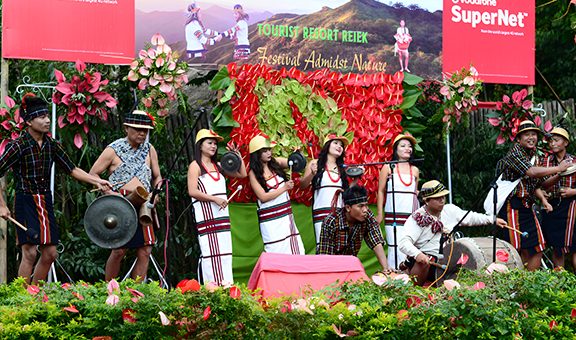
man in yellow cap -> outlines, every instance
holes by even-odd
[[[520,237],[519,233],[509,230],[501,235],[503,239],[509,242],[519,251],[528,270],[536,270],[541,266],[542,252],[545,248],[545,242],[541,227],[532,209],[537,192],[537,188],[541,185],[544,177],[565,171],[572,163],[567,160],[560,161],[558,165],[551,167],[536,166],[536,149],[540,130],[531,120],[526,120],[520,123],[514,144],[505,157],[498,162],[497,172],[502,174],[502,180],[514,182],[520,179],[518,184],[508,196],[502,208],[497,215],[506,220],[511,227],[522,232],[528,233],[528,237]]]
[[[137,110],[125,116],[124,125],[127,137],[116,140],[108,145],[91,168],[90,174],[99,175],[106,171],[109,175],[109,180],[113,185],[114,192],[105,192],[109,194],[120,194],[127,195],[139,187],[144,187],[149,193],[162,182],[156,149],[148,141],[148,132],[154,129],[154,119],[145,112]],[[153,225],[140,225],[132,239],[125,245],[117,249],[113,249],[107,261],[105,271],[105,279],[108,281],[118,276],[120,270],[121,262],[129,248],[137,248],[137,260],[132,272],[132,278],[145,279],[148,269],[149,259],[152,249],[152,245],[156,243]]]
[[[460,220],[462,226],[488,225],[492,223],[493,216],[472,212],[467,215],[465,211],[453,204],[445,204],[449,192],[441,182],[433,180],[423,184],[419,194],[424,203],[424,205],[412,213],[405,222],[403,227],[402,236],[399,241],[399,250],[406,254],[407,260],[400,266],[409,270],[410,274],[415,276],[417,284],[422,286],[428,281],[434,281],[434,271],[429,262],[437,262],[439,257],[441,237],[443,233],[450,233]],[[497,224],[502,227],[506,225],[505,221],[498,217]],[[466,218],[462,219],[466,214]]]
[[[542,200],[545,210],[542,214],[542,226],[547,244],[553,247],[553,262],[555,267],[564,267],[564,254],[572,254],[572,265],[576,269],[576,243],[574,237],[574,223],[576,219],[576,172],[570,173],[559,173],[548,177],[542,186],[549,195]],[[570,140],[569,132],[560,127],[555,127],[550,133],[550,137],[548,143],[552,153],[547,155],[541,159],[540,164],[547,167],[556,167],[564,160],[572,161],[575,157],[565,152]]]

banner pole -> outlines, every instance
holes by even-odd
[[[1,218],[0,219],[0,283],[7,283],[7,242],[8,236],[7,221]],[[4,98],[8,95],[9,73],[9,68],[7,59],[1,58],[0,65],[0,103],[5,104]],[[6,181],[5,176],[0,179],[0,187],[2,187],[2,192],[5,193],[6,185]]]

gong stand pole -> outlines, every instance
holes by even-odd
[[[170,175],[175,167],[179,157],[182,153],[184,149],[187,145],[192,135],[196,129],[202,117],[207,111],[202,107],[196,109],[199,113],[190,131],[185,139],[181,145],[179,150],[166,173],[168,176],[161,181],[159,186],[155,187],[152,191],[151,197],[149,201],[152,206],[156,196],[162,191],[165,184],[170,182]],[[165,278],[168,267],[168,254],[166,250],[168,246],[169,233],[170,229],[169,220],[170,213],[168,204],[169,204],[168,197],[169,193],[168,184],[166,187],[166,232],[164,246],[164,257],[165,265],[164,263],[163,274]]]

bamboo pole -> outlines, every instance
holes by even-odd
[[[7,237],[8,236],[7,221],[1,218],[0,219],[0,283],[7,283]],[[8,88],[9,76],[8,61],[1,57],[0,66],[0,103],[5,104],[4,98],[8,95]],[[0,179],[0,187],[2,188],[2,192],[5,193],[6,185],[5,176]]]

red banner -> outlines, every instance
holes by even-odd
[[[531,85],[535,84],[535,1],[531,0],[444,0],[443,15],[443,71],[451,73],[463,67],[467,67],[471,64],[477,69],[482,80],[489,83],[505,83]]]
[[[129,64],[134,58],[135,15],[134,10],[134,0],[3,0],[2,54],[3,58],[14,58],[71,61],[81,60],[85,62],[112,64]]]

